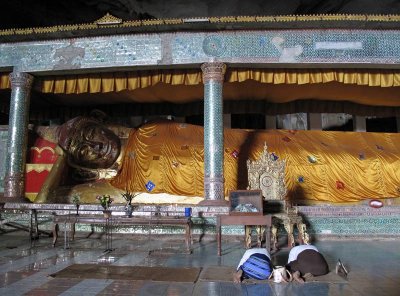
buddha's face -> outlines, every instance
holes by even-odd
[[[120,140],[116,134],[99,123],[94,121],[89,121],[84,123],[71,135],[70,144],[67,150],[69,161],[82,167],[90,168],[94,169],[107,168],[111,167],[115,162],[120,154],[121,146]]]

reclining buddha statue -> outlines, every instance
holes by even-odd
[[[69,202],[74,194],[80,194],[83,203],[94,203],[97,194],[111,194],[119,203],[120,193],[127,191],[140,193],[138,202],[151,203],[179,203],[196,204],[203,200],[204,190],[204,128],[200,126],[166,120],[151,122],[144,124],[138,128],[130,128],[109,124],[101,114],[74,118],[57,127],[38,127],[39,135],[57,143],[60,156],[57,160],[34,202]],[[241,190],[258,183],[266,199],[281,199],[284,195],[289,201],[294,199],[312,203],[317,202],[339,203],[360,201],[370,198],[400,197],[400,176],[397,172],[400,165],[400,146],[392,143],[400,143],[400,134],[314,131],[224,129],[223,167],[225,198],[233,190]],[[273,169],[280,178],[275,178],[267,171],[259,171],[257,178],[253,179],[252,174],[247,174],[246,164],[248,160],[262,159],[265,142],[273,153],[269,153],[270,165],[278,164],[281,159],[285,161],[285,170]],[[284,179],[285,187],[279,184]]]

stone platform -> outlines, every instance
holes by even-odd
[[[327,238],[332,237],[361,239],[375,237],[400,237],[400,205],[386,205],[378,209],[365,205],[338,206],[328,205],[313,205],[311,206],[299,206],[298,210],[306,222],[311,238],[316,237]],[[185,207],[192,206],[193,235],[215,235],[216,216],[230,213],[228,207],[220,207],[189,205],[137,205],[133,215],[142,216],[149,215],[172,216],[184,216]],[[5,203],[4,208],[0,213],[2,219],[12,220],[18,216],[18,223],[30,224],[32,210],[37,212],[39,228],[43,230],[51,230],[52,213],[59,215],[72,214],[76,213],[76,205],[66,204],[27,204]],[[80,205],[79,214],[102,214],[101,205]],[[116,233],[126,233],[137,234],[146,233],[150,230],[145,227],[120,227],[115,230]],[[179,228],[154,226],[152,230],[153,234],[179,234],[183,231]],[[227,226],[222,229],[223,235],[244,235],[243,227],[233,226]],[[124,205],[115,205],[110,208],[115,216],[125,215]],[[89,225],[78,225],[77,231],[92,231]],[[3,230],[8,228],[4,224],[0,226]]]

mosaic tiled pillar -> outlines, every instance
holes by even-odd
[[[203,72],[204,92],[204,195],[206,201],[224,201],[224,180],[223,171],[224,141],[223,118],[223,104],[222,91],[224,76],[226,69],[226,65],[222,63],[206,63],[201,66]]]
[[[4,126],[0,126],[0,194],[1,196],[4,192],[4,184],[5,168],[7,149],[7,143],[8,127]]]
[[[12,86],[11,94],[8,137],[7,144],[6,170],[4,184],[4,201],[23,201],[25,192],[24,191],[25,169],[27,142],[28,122],[30,93],[33,80],[33,76],[26,73],[16,72],[10,73],[11,88]]]

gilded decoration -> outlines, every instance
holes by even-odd
[[[255,161],[247,160],[249,187],[246,189],[251,190],[260,189],[266,201],[281,200],[285,200],[287,191],[285,181],[285,173],[286,161],[281,159],[274,153],[269,153],[266,143],[264,143],[264,149],[259,159]],[[287,232],[288,238],[288,246],[293,247],[295,243],[293,232],[294,226],[298,226],[299,240],[301,244],[309,244],[310,241],[306,226],[301,215],[298,213],[298,209],[284,202],[284,212],[280,213],[274,213],[272,220],[273,224],[271,230],[272,236],[273,248],[277,250],[278,234],[278,228],[282,225]],[[262,239],[265,229],[259,226],[257,229],[257,246],[261,248]],[[251,231],[249,227],[246,227],[246,247],[251,248]]]
[[[95,23],[99,25],[106,25],[115,24],[119,24],[123,22],[122,19],[116,17],[108,13],[102,17],[94,22]]]
[[[370,22],[396,22],[400,21],[400,15],[350,15],[335,14],[331,15],[295,15],[273,16],[236,16],[208,17],[210,23],[261,23],[300,22],[321,21],[328,22],[347,21]],[[69,31],[97,29],[99,25],[104,26],[129,27],[152,26],[173,25],[185,23],[185,18],[169,19],[133,20],[129,21],[124,21],[108,13],[93,23],[89,23],[72,25],[61,25],[48,27],[28,28],[16,28],[0,30],[0,36],[26,35],[35,34],[42,34]]]
[[[218,62],[214,62],[216,63],[204,63],[201,67],[203,74],[203,82],[205,83],[211,80],[222,82],[223,82],[224,78],[224,75],[226,71],[226,64]]]
[[[284,200],[287,192],[285,182],[285,170],[286,162],[285,160],[281,160],[273,153],[269,153],[265,142],[263,152],[260,157],[260,158],[254,161],[250,160],[247,160],[247,164],[249,184],[247,188],[249,190],[253,190],[260,189],[263,195],[266,200]]]

